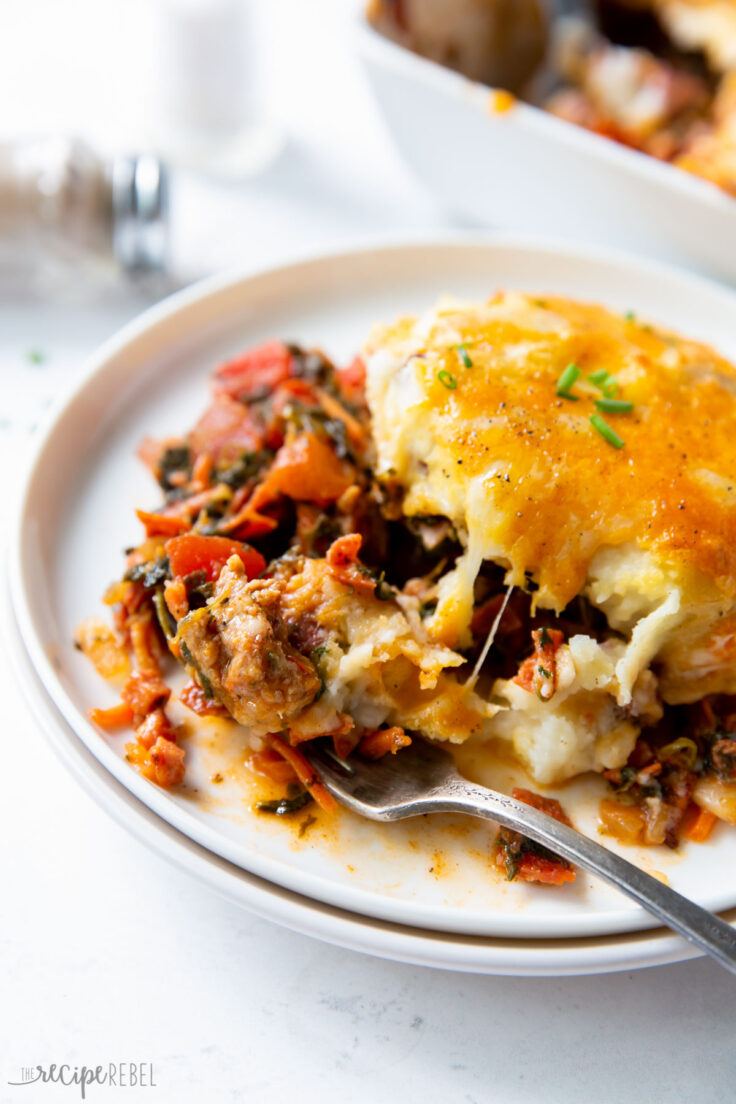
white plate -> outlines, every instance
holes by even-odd
[[[360,15],[354,29],[356,51],[400,153],[421,182],[436,193],[452,209],[484,224],[522,233],[564,234],[569,240],[624,247],[736,282],[736,200],[710,183],[553,116],[532,106],[517,101],[511,110],[500,111],[494,91],[399,46],[377,33]]]
[[[158,816],[212,852],[259,877],[326,904],[385,921],[443,932],[511,939],[599,937],[653,926],[648,916],[616,892],[581,874],[575,886],[560,890],[505,883],[488,867],[489,834],[480,823],[446,819],[377,826],[342,814],[332,830],[316,828],[300,841],[284,823],[251,814],[238,783],[214,786],[209,780],[220,764],[206,720],[188,744],[192,790],[168,794],[145,781],[123,761],[125,736],[103,737],[84,719],[87,707],[113,701],[115,696],[71,645],[76,622],[100,609],[100,595],[122,565],[120,550],[140,537],[133,507],[157,502],[157,491],[133,454],[142,435],[175,433],[187,427],[205,404],[208,372],[222,358],[269,335],[319,344],[340,359],[350,357],[373,321],[427,305],[441,291],[482,298],[501,286],[595,298],[711,341],[736,358],[736,296],[707,282],[616,254],[596,255],[498,238],[484,243],[451,242],[401,246],[314,260],[254,276],[209,283],[176,296],[125,329],[93,358],[85,379],[49,428],[34,462],[18,520],[11,566],[12,594],[21,635],[40,678],[61,714],[100,763]],[[709,845],[674,854],[664,849],[626,852],[649,869],[662,872],[679,889],[715,910],[736,904],[736,833],[720,827]],[[594,833],[598,780],[578,782],[566,790],[564,800],[580,827]],[[511,784],[508,769],[497,765],[488,774],[501,786]]]

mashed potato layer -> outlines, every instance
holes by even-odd
[[[579,594],[604,612],[615,637],[601,645],[585,636],[566,641],[559,658],[566,676],[552,702],[540,702],[516,684],[497,682],[492,697],[504,707],[488,722],[487,734],[510,740],[539,781],[553,781],[590,768],[599,770],[625,762],[642,724],[657,718],[660,700],[675,703],[698,700],[705,693],[736,690],[736,369],[711,348],[594,305],[510,292],[479,305],[445,301],[421,318],[406,318],[373,334],[366,350],[368,389],[380,476],[401,484],[405,514],[449,518],[465,551],[440,581],[438,608],[426,624],[432,639],[452,648],[467,646],[476,577],[485,559],[506,567],[506,584],[534,590],[534,606],[560,612]],[[617,397],[634,405],[624,412],[599,411],[602,373]],[[600,414],[625,443],[617,449],[590,422]],[[558,394],[558,379],[571,363],[580,373],[566,395]]]

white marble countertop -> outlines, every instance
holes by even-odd
[[[152,855],[104,814],[65,772],[31,719],[2,657],[5,773],[0,806],[0,943],[2,962],[0,1101],[80,1100],[78,1088],[57,1085],[11,1086],[26,1065],[152,1062],[156,1088],[89,1087],[87,1100],[240,1101],[293,1099],[305,1104],[338,1097],[359,1104],[379,1101],[575,1104],[589,1101],[724,1102],[734,1099],[733,1027],[736,998],[734,980],[708,961],[600,977],[534,980],[457,975],[370,959],[309,940],[244,913]],[[240,189],[190,182],[180,195],[180,232],[205,269],[241,262],[269,264],[295,254],[403,233],[434,233],[452,229],[452,222],[405,176],[334,26],[335,4],[325,0],[301,7],[278,0],[273,7],[294,17],[301,50],[289,53],[290,83],[280,102],[291,142],[285,156],[263,179]],[[142,307],[140,297],[123,293],[100,304],[84,296],[72,304],[0,303],[0,464],[13,478],[17,453],[51,402],[72,382],[86,353]],[[11,7],[21,32],[42,2]],[[0,119],[8,104],[0,77]],[[330,44],[314,33],[315,14]],[[40,365],[29,358],[31,349],[44,352]]]

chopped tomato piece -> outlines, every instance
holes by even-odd
[[[527,851],[520,856],[518,867],[518,876],[525,881],[551,885],[560,885],[575,881],[575,870],[563,861],[550,858]]]
[[[338,387],[347,400],[361,405],[365,398],[366,365],[360,356],[356,356],[349,366],[337,370],[335,377]]]
[[[380,729],[367,734],[359,741],[358,750],[360,754],[370,759],[377,759],[388,753],[395,754],[402,748],[411,745],[411,737],[407,735],[403,728],[396,726]]]
[[[360,549],[362,545],[362,535],[358,533],[353,533],[341,537],[333,542],[327,554],[328,565],[335,570],[353,566],[358,563]]]
[[[313,433],[306,432],[296,436],[281,447],[264,481],[256,490],[250,502],[255,511],[283,494],[295,500],[312,502],[318,505],[327,505],[336,501],[353,482],[353,475],[348,465],[337,457],[333,449]]]
[[[296,377],[279,384],[273,394],[273,410],[275,414],[281,415],[286,405],[296,400],[304,404],[316,406],[318,402],[314,386],[307,380]]]
[[[557,799],[549,798],[523,788],[513,788],[512,793],[512,798],[539,810],[568,826],[572,826],[572,823]]]
[[[262,432],[248,407],[225,394],[218,394],[211,405],[198,421],[189,436],[189,443],[195,455],[207,453],[215,464],[223,460],[235,460],[245,452],[254,452],[259,450],[264,442]]]
[[[275,387],[289,378],[293,373],[294,359],[287,345],[277,340],[272,340],[255,347],[241,356],[223,364],[215,371],[214,386],[215,392],[245,400],[258,396],[263,392],[271,392]]]
[[[503,827],[499,830],[495,860],[496,865],[506,869],[508,879],[519,877],[523,880],[545,884],[558,885],[575,880],[575,870],[569,862],[553,855],[540,854],[536,846],[519,832]],[[571,823],[558,801],[521,788],[515,788],[512,792],[512,797],[539,810],[570,827]]]
[[[341,537],[333,542],[327,552],[326,560],[333,576],[345,585],[350,586],[357,590],[367,592],[374,592],[376,587],[376,580],[360,565],[358,557],[363,538],[360,533],[352,533]]]
[[[241,559],[247,576],[251,578],[260,574],[266,566],[266,562],[262,555],[248,545],[236,540],[219,536],[210,536],[190,533],[174,538],[167,542],[165,548],[173,576],[184,577],[196,571],[205,571],[208,580],[215,581],[231,556],[236,555]]]

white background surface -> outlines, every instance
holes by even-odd
[[[377,961],[318,944],[242,913],[164,864],[123,833],[67,776],[37,731],[11,680],[4,678],[0,875],[0,1101],[79,1100],[76,1087],[8,1087],[24,1065],[152,1061],[156,1089],[89,1089],[88,1100],[232,1101],[295,1100],[302,1104],[338,1098],[359,1104],[385,1101],[571,1104],[630,1100],[724,1102],[734,1100],[734,979],[707,961],[597,978],[523,980],[455,975]],[[289,134],[288,151],[263,179],[240,188],[189,181],[178,195],[177,248],[203,270],[232,263],[272,263],[299,253],[351,244],[356,240],[452,229],[453,224],[403,173],[341,39],[338,0],[271,0],[266,23],[271,102]],[[132,47],[145,33],[148,4],[5,2],[0,39],[0,132],[65,124],[94,136],[141,133]],[[18,470],[17,453],[48,404],[71,382],[85,353],[141,307],[140,297],[124,293],[102,305],[81,293],[74,305],[0,303],[0,468],[11,485]],[[29,363],[27,353],[38,347],[49,355],[43,366]]]

